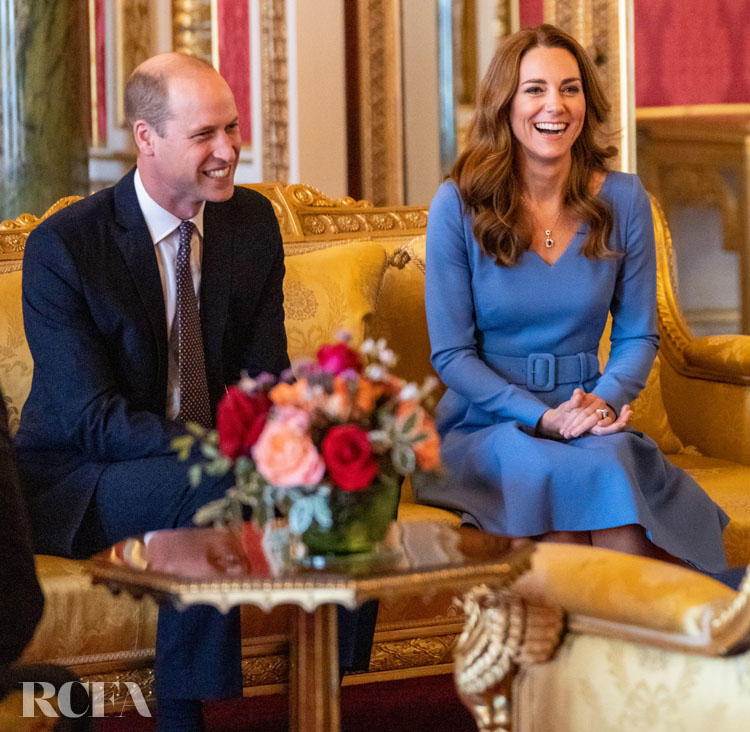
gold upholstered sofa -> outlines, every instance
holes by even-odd
[[[251,186],[271,199],[280,224],[286,250],[285,309],[290,357],[308,355],[341,329],[350,332],[356,342],[367,336],[385,337],[401,358],[397,370],[408,379],[420,379],[431,370],[423,299],[426,207],[377,208],[353,199],[332,200],[304,185],[262,184]],[[659,318],[663,348],[645,389],[635,404],[634,425],[652,435],[674,462],[689,471],[733,518],[726,532],[726,547],[731,564],[746,564],[750,559],[750,419],[750,338],[735,336],[692,339],[679,309],[674,286],[671,242],[660,208],[654,203],[659,265]],[[136,681],[147,694],[151,691],[156,612],[152,601],[112,596],[102,587],[91,587],[85,562],[38,556],[37,568],[47,600],[44,616],[24,659],[30,662],[54,661],[71,666],[88,680]],[[446,594],[427,601],[382,601],[370,671],[347,679],[347,683],[449,672],[451,649],[464,621]],[[26,236],[41,219],[25,214],[0,224],[0,382],[7,401],[13,431],[17,428],[21,408],[29,390],[33,366],[24,336],[21,309],[21,267]],[[249,610],[243,616],[243,667],[247,694],[279,689],[287,675],[287,618],[282,608],[270,614]],[[407,485],[398,514],[402,520],[439,519],[456,522],[456,516],[442,510],[415,504]],[[77,199],[68,197],[51,206],[42,219]],[[612,554],[614,578],[620,555]],[[606,336],[601,355],[606,358]]]

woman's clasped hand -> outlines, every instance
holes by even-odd
[[[633,411],[628,404],[622,406],[619,415],[614,414],[614,410],[599,397],[592,393],[588,393],[577,387],[571,397],[555,408],[547,410],[542,416],[537,426],[537,434],[543,437],[571,439],[582,435],[588,432],[595,435],[603,435],[617,432],[625,428]]]

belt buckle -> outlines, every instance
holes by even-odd
[[[526,386],[531,391],[550,391],[554,389],[556,384],[556,359],[554,355],[549,353],[532,353],[527,357]]]

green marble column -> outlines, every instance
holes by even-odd
[[[84,195],[88,189],[87,152],[89,133],[89,72],[87,0],[0,0],[0,221],[26,212],[40,214],[60,197],[73,194]]]

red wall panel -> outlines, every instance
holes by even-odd
[[[750,1],[743,0],[634,0],[636,100],[636,106],[663,106],[720,103],[750,103]]]
[[[226,80],[233,92],[239,115],[242,143],[251,144],[251,97],[250,74],[250,35],[249,0],[217,0],[217,20],[219,63],[219,71]]]
[[[519,5],[520,27],[523,28],[532,27],[543,23],[543,0],[519,0]]]

